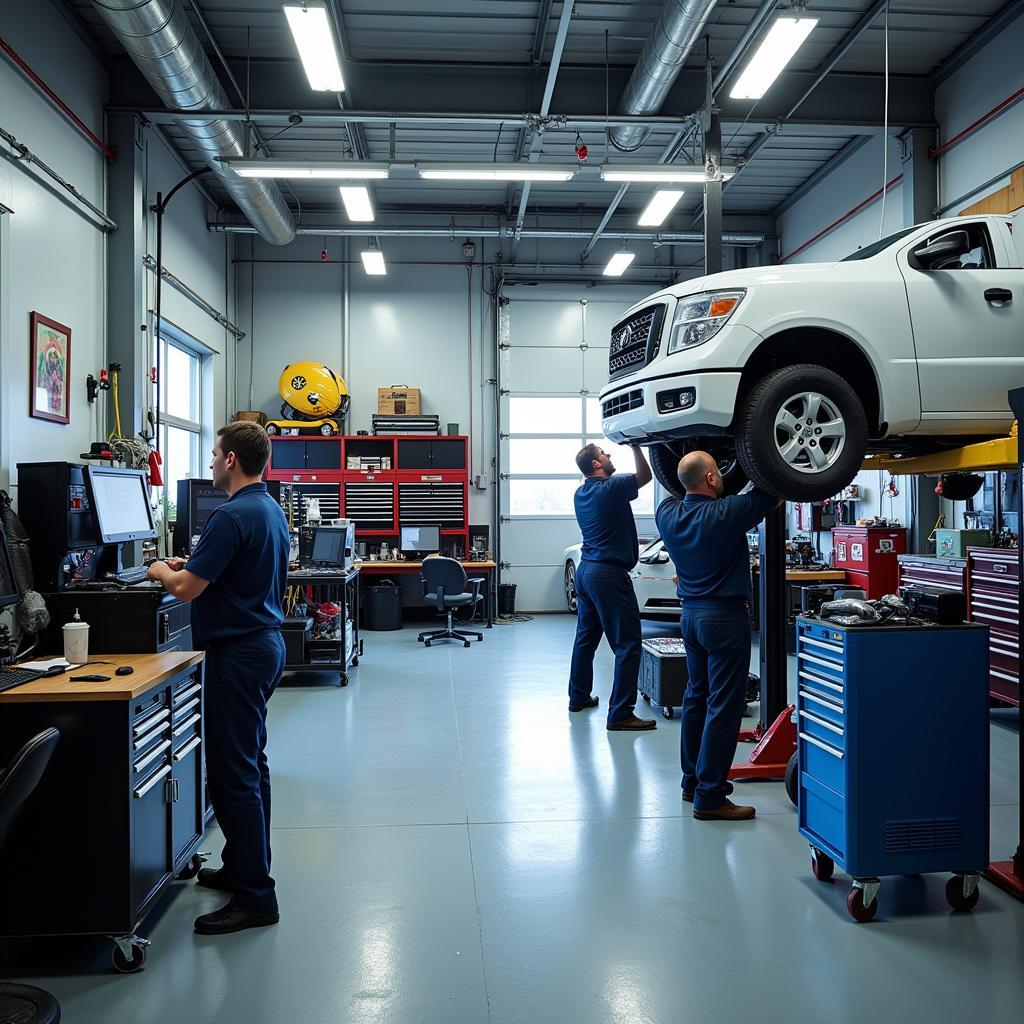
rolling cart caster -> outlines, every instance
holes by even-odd
[[[352,667],[358,667],[359,663],[359,657],[357,656],[353,656],[351,664],[352,664]]]
[[[821,882],[827,882],[831,880],[833,876],[835,865],[831,857],[811,846],[811,862],[812,872],[817,880]]]
[[[345,687],[349,685],[349,677],[347,673],[343,672],[339,676],[339,682],[341,687]]]
[[[118,937],[110,937],[114,944],[114,948],[112,952],[112,963],[115,969],[121,973],[133,973],[139,970],[144,966],[146,958],[146,948],[151,944],[149,940],[134,935]]]
[[[205,852],[197,852],[181,870],[177,875],[176,880],[182,881],[194,879],[197,876],[205,861],[209,859],[210,854]]]
[[[877,912],[878,906],[876,896],[881,883],[876,879],[854,880],[853,885],[847,899],[847,909],[853,919],[861,924],[873,919]]]
[[[957,912],[967,912],[973,910],[978,902],[980,894],[979,884],[980,876],[977,872],[953,875],[948,881],[946,887],[946,899],[952,909]]]
[[[641,696],[644,701],[648,704],[652,703],[651,702],[651,698],[646,694],[641,693]]]
[[[674,711],[672,707],[662,707],[662,714],[665,719],[671,720],[674,716]]]

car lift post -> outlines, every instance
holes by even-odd
[[[785,504],[769,513],[759,528],[760,590],[759,628],[760,694],[760,724],[754,732],[741,732],[740,740],[757,743],[746,763],[734,764],[729,773],[729,779],[784,779],[789,760],[796,748],[796,727],[792,720],[795,708],[787,703],[787,666],[786,633],[788,614],[785,573]]]
[[[1020,900],[1024,900],[1024,802],[1019,800],[1018,845],[1011,859],[990,863],[985,873],[986,878]],[[1018,732],[1019,786],[1024,797],[1024,742],[1024,701],[1018,691]],[[1009,405],[1018,424],[1024,422],[1024,388],[1016,388],[1008,392]],[[1018,565],[1019,579],[1024,581],[1024,546],[1018,541]],[[1024,618],[1020,618],[1018,625],[1018,650],[1024,649]],[[1024,450],[1018,444],[1018,473],[1024,473],[1024,460],[1021,456]],[[1023,510],[1021,497],[1018,491],[1017,505],[1018,521]]]

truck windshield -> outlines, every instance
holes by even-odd
[[[852,253],[843,259],[842,262],[867,259],[874,256],[915,230],[915,225],[885,237]]]

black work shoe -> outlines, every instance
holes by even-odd
[[[691,791],[683,789],[682,792],[682,799],[684,802],[693,803],[694,801],[695,790]],[[726,796],[731,796],[734,791],[734,787],[732,783],[727,783],[726,790]]]
[[[634,715],[631,715],[624,719],[608,723],[606,728],[610,731],[632,731],[651,730],[656,728],[657,724],[656,720],[652,719],[641,719]]]
[[[571,712],[577,712],[598,706],[599,702],[599,697],[593,696],[581,704],[570,704],[568,710]]]
[[[220,891],[234,893],[234,886],[229,880],[223,867],[218,869],[208,868],[201,868],[196,878],[197,884],[204,887]]]
[[[251,928],[273,925],[279,923],[279,913],[276,908],[270,911],[264,909],[247,907],[232,900],[218,910],[199,917],[194,921],[194,928],[197,933],[214,935],[231,933]]]

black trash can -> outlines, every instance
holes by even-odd
[[[515,603],[517,584],[503,583],[498,585],[498,612],[499,616],[515,616]]]
[[[385,631],[402,629],[402,589],[387,578],[376,585],[363,587],[364,601],[363,617],[361,625],[368,630]]]

